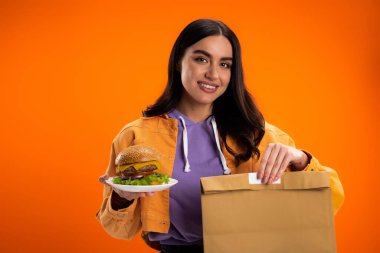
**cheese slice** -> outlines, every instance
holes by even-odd
[[[116,168],[116,172],[118,173],[123,171],[132,166],[137,170],[139,170],[143,167],[149,165],[155,165],[159,170],[161,167],[158,161],[149,161],[147,162],[135,163],[119,166]]]

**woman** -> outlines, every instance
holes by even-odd
[[[144,111],[144,117],[126,125],[115,138],[112,144],[110,162],[106,174],[99,179],[106,184],[102,206],[96,216],[106,231],[113,237],[130,240],[141,228],[144,240],[152,247],[165,252],[203,252],[202,239],[202,228],[199,177],[255,172],[264,184],[269,184],[280,178],[284,171],[298,171],[305,170],[326,171],[330,173],[334,212],[337,212],[343,201],[343,190],[335,170],[322,166],[309,152],[298,150],[290,136],[266,122],[251,98],[244,84],[240,45],[236,36],[223,22],[201,18],[189,24],[178,37],[171,52],[168,73],[168,82],[163,93],[155,103]],[[125,192],[111,188],[104,180],[115,175],[115,157],[125,146],[142,144],[154,147],[163,154],[160,162],[171,177],[178,179],[179,183],[168,191],[152,193],[139,193]]]

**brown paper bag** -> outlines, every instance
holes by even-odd
[[[203,233],[205,253],[270,253],[325,253],[336,252],[333,212],[330,185],[330,175],[326,172],[288,172],[283,174],[280,184],[263,185],[259,184],[250,184],[250,177],[254,181],[257,173],[239,174],[201,178],[202,196],[201,195],[202,207]]]

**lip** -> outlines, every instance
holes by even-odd
[[[203,81],[199,81],[197,82],[199,87],[203,92],[210,93],[215,93],[218,89],[219,85],[218,85],[214,83]],[[201,83],[211,86],[215,87],[214,89],[210,89],[205,87],[201,85]]]
[[[201,80],[201,81],[196,82],[199,83],[197,84],[203,83],[208,85],[217,87],[218,89],[219,85],[218,84],[206,81]]]

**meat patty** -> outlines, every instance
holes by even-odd
[[[148,175],[152,174],[155,169],[156,171],[157,167],[155,165],[151,164],[149,165],[144,166],[138,170],[135,169],[134,166],[131,166],[121,172],[121,177],[123,180],[131,178],[133,179],[137,178],[141,178]]]

